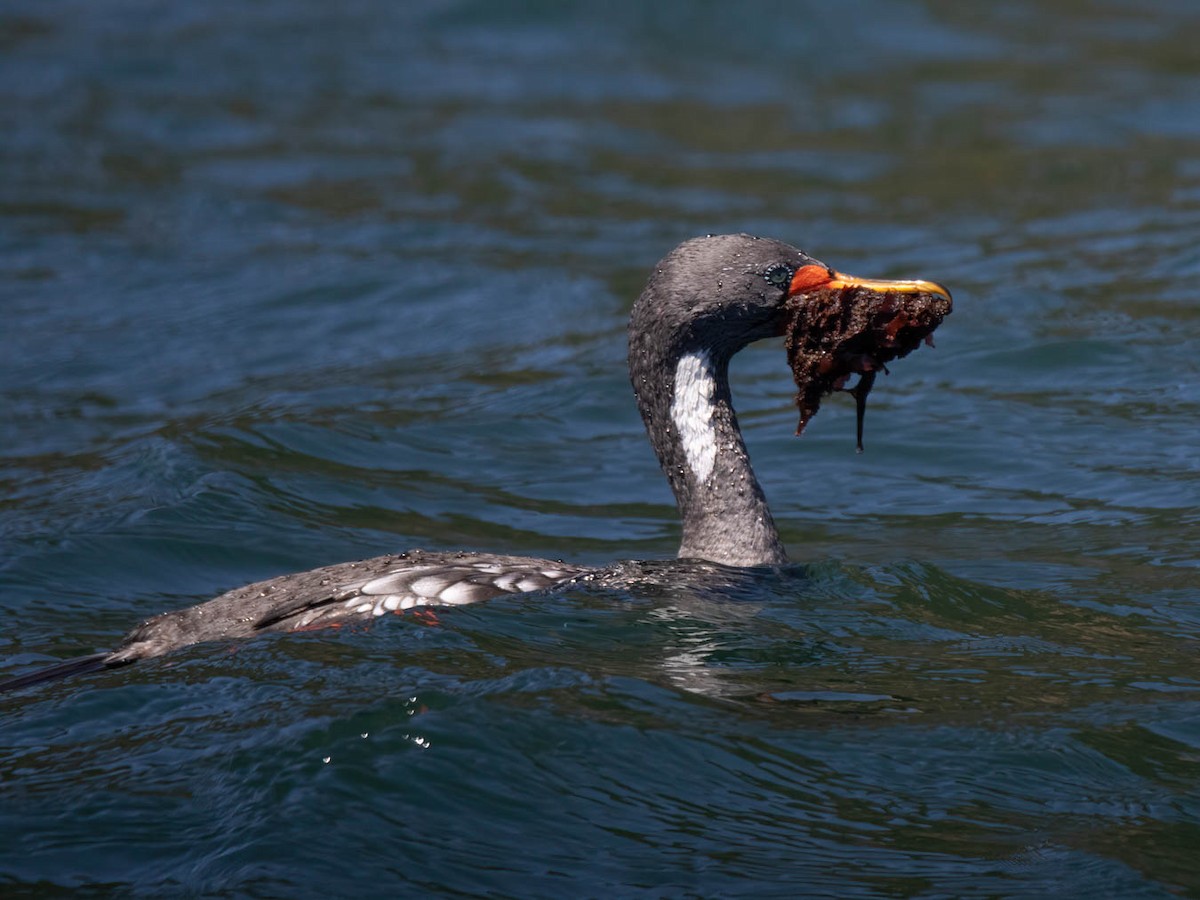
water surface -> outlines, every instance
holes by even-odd
[[[796,566],[706,590],[687,584],[523,597],[365,628],[192,649],[167,659],[0,698],[0,890],[7,895],[456,896],[1200,896],[1200,568],[1196,423],[1200,407],[1200,60],[1194,47],[1200,14],[1191,2],[1018,2],[994,6],[867,0],[838,4],[359,3],[11,3],[0,16],[0,534],[0,676],[114,644],[137,620],[270,575],[417,546],[563,557],[587,563],[672,556],[679,537],[672,500],[645,441],[623,370],[625,316],[652,264],[694,234],[744,230],[788,240],[846,272],[944,281],[957,301],[937,344],[897,364],[872,394],[865,455],[853,454],[853,403],[835,397],[798,441],[783,348],[759,345],[734,361],[734,393],[751,452]]]

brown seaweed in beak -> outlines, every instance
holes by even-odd
[[[867,397],[874,383],[877,374],[873,371],[862,374],[854,388],[848,391],[854,396],[856,403],[856,453],[864,453],[863,435],[866,404]]]
[[[866,400],[880,368],[886,372],[886,363],[904,357],[929,339],[953,306],[949,292],[936,283],[924,281],[874,281],[854,278],[828,270],[828,278],[814,284],[810,274],[802,284],[799,272],[787,302],[785,330],[788,361],[797,385],[796,400],[800,415],[796,434],[801,434],[826,394],[842,389],[851,375],[859,374],[859,381],[849,392],[855,397],[857,410],[857,449],[861,453]]]

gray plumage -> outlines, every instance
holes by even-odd
[[[705,559],[735,566],[783,564],[788,560],[762,489],[753,472],[733,407],[728,380],[728,364],[733,355],[753,341],[781,335],[787,290],[763,277],[774,266],[784,265],[793,270],[819,262],[783,242],[740,235],[725,235],[689,240],[670,253],[656,267],[632,311],[629,327],[629,370],[635,394],[652,445],[675,495],[683,529],[680,557]],[[679,360],[689,353],[706,353],[713,373],[712,419],[717,450],[710,475],[700,479],[689,464],[672,412]]]
[[[651,443],[674,493],[682,522],[680,557],[737,567],[780,565],[788,559],[763,493],[751,467],[732,404],[728,382],[729,359],[750,342],[782,334],[789,283],[778,273],[821,264],[785,243],[740,234],[699,238],[683,243],[659,262],[633,308],[629,325],[629,373]],[[45,673],[49,678],[155,656],[203,641],[252,637],[267,632],[296,631],[367,620],[419,606],[454,605],[483,601],[501,594],[546,590],[583,578],[609,583],[638,582],[628,564],[597,571],[552,560],[478,554],[413,551],[282,576],[242,587],[197,606],[156,616],[137,626],[114,651],[62,663]],[[0,689],[38,682],[38,672],[0,685]]]
[[[199,605],[155,616],[136,627],[108,657],[108,664],[117,665],[159,655],[198,642],[251,637],[269,632],[296,631],[335,626],[424,606],[460,605],[488,600],[501,594],[550,589],[587,573],[587,569],[554,561],[521,557],[458,553],[436,553],[416,550],[277,577],[238,588]]]

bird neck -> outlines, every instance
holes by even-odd
[[[728,381],[728,355],[704,349],[666,354],[631,334],[630,371],[639,406],[652,445],[674,492],[683,526],[679,557],[703,559],[736,566],[785,564],[787,558],[764,495],[752,469],[732,404]]]

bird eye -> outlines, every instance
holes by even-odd
[[[792,269],[789,266],[782,264],[771,266],[764,274],[765,279],[774,286],[781,287],[789,283],[793,275]]]

